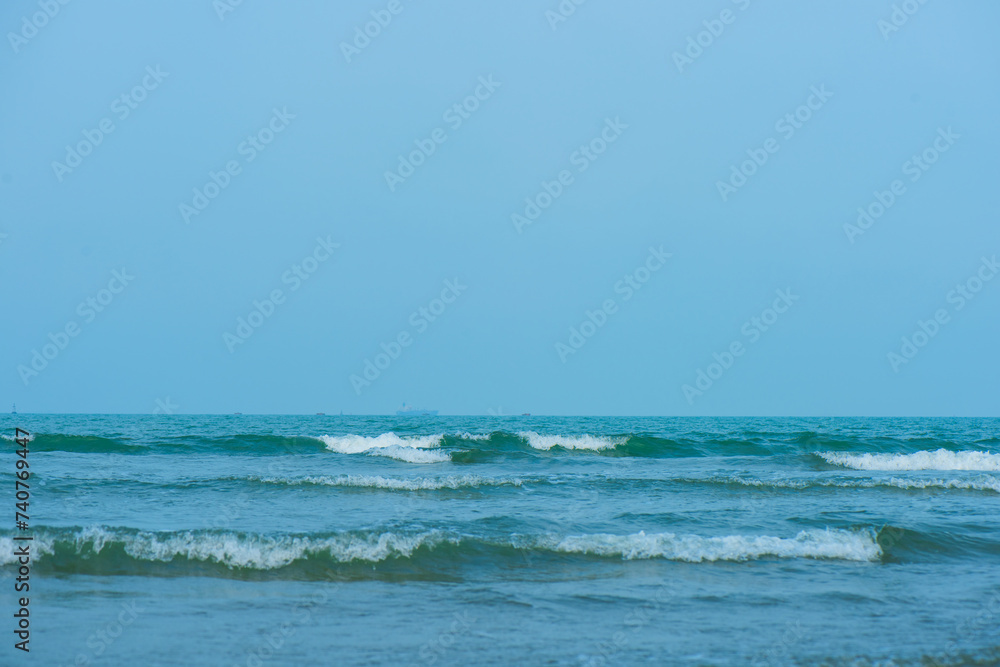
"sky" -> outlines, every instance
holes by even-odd
[[[450,414],[998,416],[998,257],[1000,48],[994,34],[1000,6],[987,0],[813,3],[749,0],[675,3],[533,0],[515,3],[393,0],[340,3],[204,0],[162,3],[10,1],[0,10],[0,306],[0,399],[24,412],[389,414],[405,403]]]

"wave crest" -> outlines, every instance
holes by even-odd
[[[381,476],[359,475],[342,475],[336,476],[311,476],[298,478],[276,477],[251,477],[246,479],[266,484],[295,486],[302,485],[309,485],[415,491],[448,489],[455,490],[466,488],[505,486],[521,486],[526,482],[518,478],[492,478],[475,475],[453,475],[437,478],[389,478]]]
[[[1000,455],[977,451],[964,451],[956,452],[944,449],[933,451],[923,451],[910,454],[850,454],[838,452],[823,452],[818,454],[829,463],[859,470],[882,471],[956,470],[989,471],[1000,471]]]
[[[456,567],[486,559],[494,564],[519,559],[530,552],[540,556],[614,557],[626,560],[659,559],[689,562],[744,561],[768,557],[876,561],[884,555],[873,528],[857,532],[836,529],[803,531],[793,538],[735,535],[711,537],[662,533],[507,536],[475,536],[434,529],[414,531],[380,529],[319,534],[265,534],[212,530],[196,530],[153,532],[128,528],[91,527],[66,529],[41,528],[35,533],[34,552],[40,571],[98,574],[181,575],[233,577],[270,572],[275,577],[323,577],[325,568],[345,566],[355,568],[358,574],[370,577],[373,563],[402,572],[420,571],[453,577]],[[0,536],[0,566],[17,566],[12,535]]]
[[[893,488],[908,490],[932,490],[936,489],[949,490],[990,491],[1000,494],[1000,478],[986,475],[975,478],[963,479],[928,478],[921,479],[894,477],[887,478],[831,479],[772,479],[768,480],[738,476],[729,476],[702,478],[680,478],[673,480],[681,483],[704,484],[733,485],[766,489],[803,490],[818,488],[837,488],[860,489]]]
[[[364,454],[387,457],[412,463],[434,463],[451,461],[449,452],[429,451],[440,447],[444,434],[421,436],[400,437],[391,431],[375,436],[348,435],[334,436],[324,435],[319,437],[329,451],[344,454]]]
[[[875,561],[881,558],[882,552],[873,531],[857,532],[829,529],[824,531],[813,530],[803,531],[793,538],[783,538],[767,536],[726,536],[720,537],[678,536],[672,533],[619,535],[601,534],[566,537],[552,547],[555,551],[620,557],[626,560],[660,558],[690,562],[717,561],[744,561],[763,557],[833,559],[856,561]]]
[[[557,446],[566,449],[573,449],[597,451],[614,448],[627,442],[627,438],[622,437],[618,438],[604,437],[589,435],[568,436],[558,435],[542,435],[532,431],[518,432],[518,436],[526,440],[532,448],[540,450],[549,450]]]
[[[421,546],[434,546],[447,540],[443,533],[432,531],[409,535],[390,532],[374,533],[345,533],[327,536],[289,535],[263,535],[229,532],[192,531],[172,532],[153,532],[97,527],[88,527],[69,534],[40,533],[34,540],[36,557],[64,557],[78,566],[90,561],[114,563],[123,554],[137,561],[168,563],[177,559],[216,564],[232,569],[271,570],[288,566],[295,562],[320,557],[343,563],[354,561],[379,562],[392,557],[408,558]],[[3,552],[0,556],[0,566],[16,563],[13,538],[0,537]]]

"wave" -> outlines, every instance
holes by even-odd
[[[843,479],[763,479],[738,476],[717,477],[704,478],[673,478],[665,481],[694,484],[730,485],[771,489],[803,490],[813,488],[854,488],[858,489],[891,488],[906,490],[921,490],[946,489],[977,491],[985,491],[1000,493],[1000,478],[991,476],[981,476],[977,478],[961,479],[928,478],[922,479],[892,477],[888,478]],[[656,483],[660,484],[663,480],[656,479]]]
[[[627,560],[658,558],[690,562],[719,561],[742,561],[766,557],[787,558],[815,558],[857,561],[877,561],[883,554],[874,531],[855,532],[842,530],[830,529],[824,531],[812,530],[803,531],[793,538],[783,538],[768,536],[746,536],[738,535],[719,537],[679,536],[672,533],[664,533],[648,535],[643,532],[624,536],[604,534],[575,536],[562,539],[552,547],[557,551],[620,557]]]
[[[905,491],[959,491],[1000,494],[1000,476],[984,475],[955,478],[937,476],[931,477],[820,477],[763,478],[750,476],[745,473],[702,476],[622,476],[601,474],[565,477],[559,474],[536,475],[528,477],[457,474],[415,477],[361,474],[317,475],[295,475],[288,471],[270,470],[270,474],[245,474],[152,481],[134,473],[116,473],[100,477],[102,484],[140,485],[146,487],[186,489],[195,487],[218,488],[220,484],[256,484],[274,487],[331,487],[396,491],[427,491],[509,487],[522,488],[529,484],[533,488],[565,484],[586,486],[590,493],[646,493],[651,489],[661,490],[666,486],[758,489],[761,493],[802,492],[843,489]],[[73,493],[81,486],[91,487],[96,479],[92,477],[64,477],[48,481],[53,490]],[[12,474],[0,471],[1,478]]]
[[[59,451],[77,453],[136,453],[146,448],[132,444],[124,439],[111,438],[87,435],[39,434],[33,434],[30,449],[36,452],[54,452]]]
[[[16,437],[12,435],[4,434],[0,434],[0,438],[13,442],[17,440],[23,440],[25,437],[30,442],[34,440],[35,437],[33,433],[26,436],[20,436]]]
[[[541,435],[533,431],[517,433],[519,437],[523,438],[532,448],[540,450],[550,450],[555,447],[560,447],[566,449],[576,449],[596,451],[611,449],[627,443],[627,437],[613,438],[588,435],[569,436],[557,435]]]
[[[211,453],[269,456],[329,452],[387,457],[413,463],[480,463],[502,458],[528,458],[569,452],[594,456],[649,458],[715,457],[798,457],[804,464],[822,458],[825,463],[867,470],[1000,470],[1000,456],[988,452],[960,450],[976,447],[977,443],[958,444],[927,438],[899,439],[876,438],[865,440],[849,436],[831,436],[811,432],[783,433],[689,431],[674,437],[641,433],[549,433],[532,430],[513,433],[502,431],[483,433],[464,431],[428,434],[386,432],[369,434],[343,433],[320,435],[279,435],[271,433],[196,434],[126,436],[119,434],[86,435],[53,433],[33,433],[32,448],[37,451],[61,451],[77,453],[162,454]],[[866,453],[874,448],[882,453]],[[928,446],[941,447],[934,452]]]
[[[383,456],[412,463],[434,463],[451,461],[450,452],[429,451],[440,447],[444,435],[413,436],[401,437],[389,432],[374,437],[354,435],[331,436],[325,435],[319,437],[329,451],[345,454],[366,454],[376,456]]]
[[[316,438],[262,434],[239,434],[217,437],[190,435],[168,437],[148,442],[137,442],[125,437],[108,437],[88,435],[34,433],[31,438],[31,451],[82,453],[87,454],[153,454],[188,453],[195,451],[208,453],[231,452],[268,455],[313,451],[322,451],[323,445]]]
[[[219,454],[229,453],[266,456],[328,451],[343,454],[361,454],[387,457],[413,463],[433,463],[453,461],[459,463],[485,462],[501,457],[530,457],[541,453],[570,450],[603,456],[664,458],[707,455],[703,445],[643,435],[541,434],[535,431],[478,433],[461,431],[447,434],[405,435],[389,432],[376,435],[340,434],[286,436],[270,434],[237,434],[222,436],[207,436],[191,434],[158,438],[154,436],[140,443],[123,437],[104,437],[88,435],[38,434],[33,446],[36,451],[60,451],[78,453],[165,454],[197,452]],[[767,454],[766,447],[736,442],[715,443],[726,454]]]
[[[412,463],[463,462],[481,462],[501,456],[529,456],[554,450],[574,450],[609,456],[665,457],[705,455],[699,446],[658,437],[634,435],[564,435],[542,434],[532,431],[513,433],[498,431],[483,433],[460,431],[448,434],[402,435],[390,431],[376,435],[347,434],[319,435],[236,434],[215,436],[193,434],[159,437],[154,435],[139,441],[124,437],[64,434],[33,434],[35,451],[59,451],[79,453],[160,454],[184,453],[233,453],[249,455],[278,455],[330,451],[342,454],[362,454],[389,457]],[[745,453],[766,453],[755,446],[754,451]],[[738,448],[739,443],[728,443]]]
[[[933,451],[923,451],[910,454],[849,454],[838,452],[825,452],[817,454],[829,463],[859,470],[880,471],[960,470],[981,471],[1000,471],[1000,455],[977,451],[960,451],[956,452],[944,449]]]
[[[539,480],[525,480],[510,477],[500,478],[493,478],[474,475],[453,475],[436,478],[389,478],[381,476],[359,475],[342,475],[336,476],[314,476],[294,478],[282,477],[265,477],[255,476],[238,478],[230,477],[227,481],[250,481],[268,484],[287,486],[297,486],[306,485],[416,491],[449,489],[454,490],[486,487],[509,486],[519,487],[528,481],[535,482]]]
[[[992,491],[1000,494],[1000,478],[990,477],[984,477],[976,480],[945,480],[941,479],[931,480],[921,480],[894,478],[882,482],[883,485],[906,489],[952,489],[986,491]]]
[[[37,528],[32,543],[34,560],[39,572],[113,575],[259,577],[304,579],[329,578],[336,573],[354,577],[372,577],[375,564],[385,573],[428,576],[454,576],[460,565],[502,567],[507,563],[536,558],[565,561],[566,557],[626,560],[663,560],[696,563],[723,561],[739,562],[766,558],[787,559],[826,559],[865,562],[879,561],[883,555],[878,533],[872,528],[851,531],[834,529],[801,531],[794,537],[735,535],[711,537],[667,533],[618,535],[602,534],[488,537],[464,535],[444,530],[380,530],[319,534],[262,534],[212,530],[154,532],[97,526],[65,529]],[[0,565],[11,568],[17,564],[11,535],[0,537]]]
[[[293,535],[268,535],[207,531],[155,532],[99,527],[89,527],[70,532],[61,531],[36,533],[34,541],[36,559],[42,564],[54,565],[57,570],[77,566],[84,572],[107,566],[114,570],[116,564],[124,559],[136,562],[167,563],[178,561],[213,563],[231,569],[272,570],[288,566],[296,561],[322,555],[334,562],[349,562],[354,561],[379,562],[391,557],[408,557],[421,545],[432,545],[444,539],[440,532],[427,532],[405,535],[390,532],[378,533],[349,533],[325,536]],[[0,542],[5,548],[0,557],[0,566],[16,563],[13,538],[3,537]]]
[[[475,434],[468,432],[462,432],[455,434],[455,438],[462,440],[475,441],[484,441],[488,440],[492,437],[492,433],[480,434]]]

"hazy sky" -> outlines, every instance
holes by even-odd
[[[533,0],[525,2],[181,2],[159,3],[13,0],[1,8],[0,82],[0,298],[3,308],[0,398],[26,412],[392,412],[404,401],[450,414],[823,415],[998,415],[998,268],[1000,45],[995,36],[1000,6],[988,0],[813,3],[751,0],[675,3]]]

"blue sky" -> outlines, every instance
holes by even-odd
[[[219,3],[17,2],[0,8],[0,81],[0,298],[4,307],[0,399],[31,412],[146,412],[387,413],[406,402],[452,414],[801,415],[997,415],[999,281],[987,280],[999,248],[997,175],[1000,44],[993,37],[1000,6],[980,1],[798,3],[718,0],[705,3],[589,2],[556,2],[357,2]],[[882,215],[855,229],[861,207]]]

